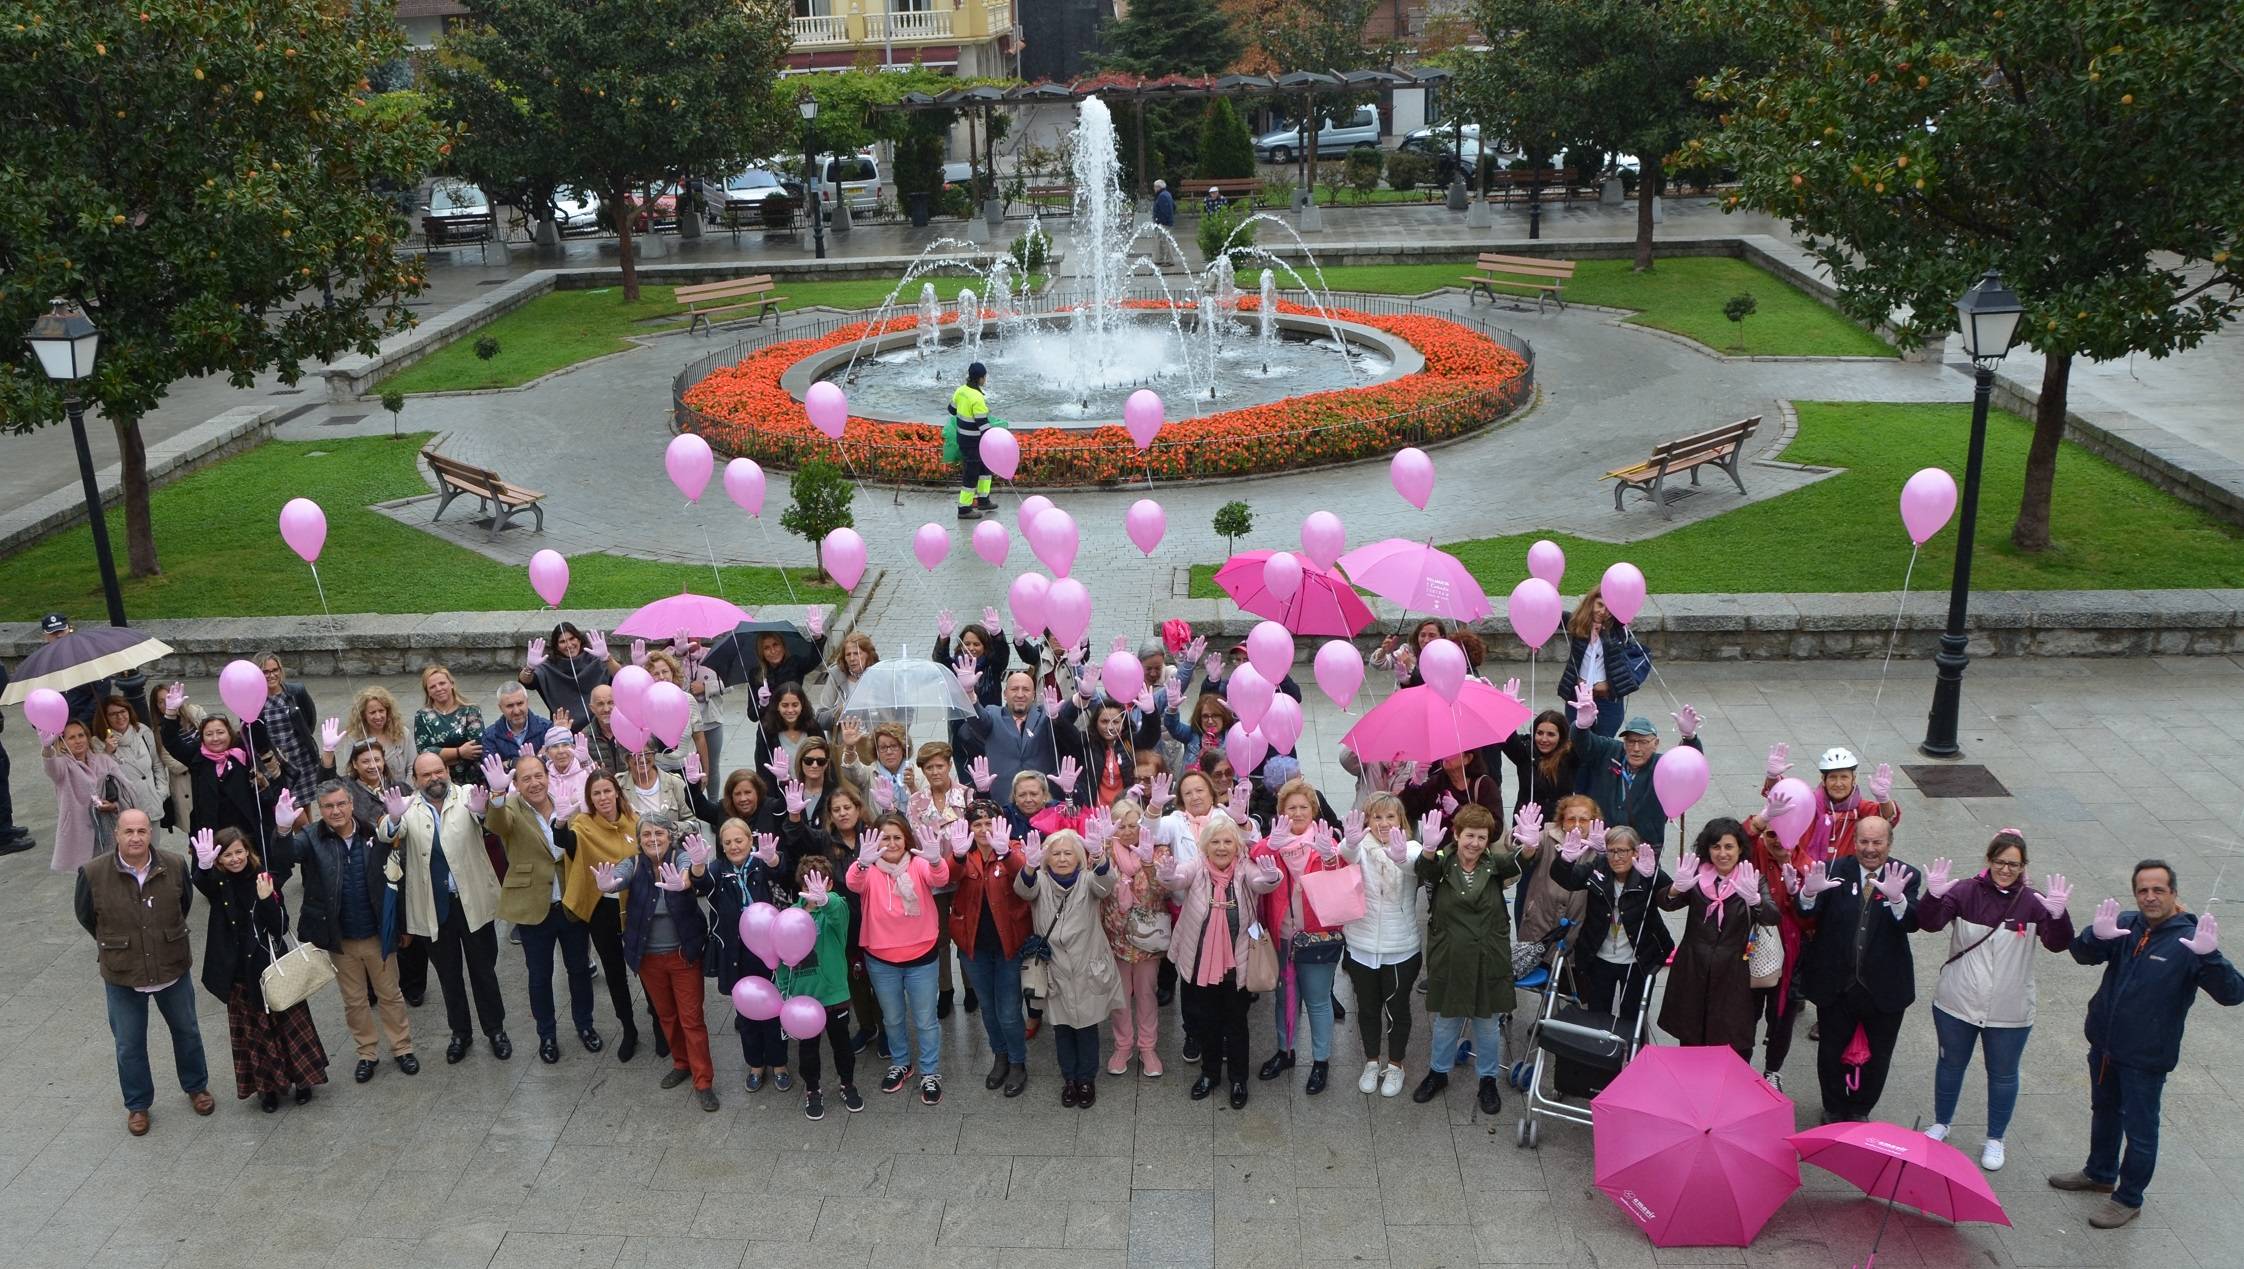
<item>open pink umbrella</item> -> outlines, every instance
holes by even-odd
[[[1868,1197],[1887,1200],[1887,1216],[1896,1203],[1954,1222],[2012,1224],[1978,1166],[1961,1151],[1918,1132],[1882,1122],[1840,1122],[1792,1134],[1788,1140],[1802,1159],[1860,1187]],[[1874,1239],[1867,1265],[1874,1265],[1877,1245]],[[1877,1236],[1882,1239],[1884,1220]]]
[[[1465,681],[1454,704],[1445,700],[1430,685],[1402,689],[1365,714],[1342,740],[1361,760],[1386,762],[1429,762],[1510,739],[1531,717],[1528,707],[1494,687],[1476,680]]]
[[[697,638],[710,639],[733,632],[741,623],[754,621],[754,615],[724,600],[688,592],[654,601],[638,609],[616,627],[615,634],[639,638],[668,639],[683,631]]]
[[[1282,602],[1264,588],[1263,568],[1273,551],[1255,550],[1231,556],[1216,572],[1213,579],[1244,611],[1274,620],[1296,635],[1351,637],[1372,623],[1374,613],[1343,577],[1331,571],[1314,567],[1302,556],[1301,584],[1290,599]]]
[[[1798,1162],[1788,1138],[1794,1122],[1794,1103],[1771,1087],[1728,1046],[1646,1047],[1592,1103],[1595,1184],[1658,1246],[1746,1246],[1800,1184]]]
[[[1457,558],[1427,543],[1392,537],[1348,552],[1338,559],[1339,568],[1357,586],[1413,612],[1421,612],[1459,621],[1476,621],[1490,615],[1494,609],[1478,582]]]

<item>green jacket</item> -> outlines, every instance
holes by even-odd
[[[847,938],[849,919],[848,905],[837,890],[821,908],[811,908],[799,899],[797,905],[810,913],[817,923],[818,935],[812,952],[796,967],[777,966],[773,974],[774,984],[783,996],[808,995],[829,1007],[848,1003],[850,995],[847,974]]]
[[[1429,1012],[1457,1018],[1485,1018],[1512,1011],[1515,1001],[1511,956],[1511,927],[1503,886],[1521,871],[1511,851],[1488,850],[1470,882],[1456,862],[1453,843],[1438,852],[1419,856],[1414,866],[1420,881],[1432,887],[1426,933],[1426,1007]]]

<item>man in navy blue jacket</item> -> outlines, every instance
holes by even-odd
[[[2054,1189],[2107,1193],[2110,1197],[2088,1220],[2097,1229],[2123,1226],[2138,1217],[2155,1166],[2162,1086],[2177,1062],[2186,1016],[2200,990],[2225,1007],[2244,1003],[2244,977],[2219,953],[2217,919],[2183,911],[2172,866],[2155,858],[2137,864],[2131,877],[2138,912],[2122,915],[2117,900],[2107,898],[2098,906],[2093,924],[2077,933],[2069,950],[2079,964],[2105,966],[2103,980],[2088,1006],[2085,1026],[2092,1085],[2091,1147],[2082,1170],[2049,1177]]]

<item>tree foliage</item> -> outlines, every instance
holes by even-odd
[[[1846,312],[1867,323],[1890,322],[1904,348],[1945,337],[1955,302],[1983,269],[1997,268],[2028,308],[2020,338],[2047,358],[2014,542],[2027,550],[2049,545],[2049,503],[2073,357],[2162,356],[2193,347],[2236,316],[2243,281],[2232,255],[2244,230],[2244,148],[2235,141],[2235,109],[2244,102],[2244,7],[2173,0],[2073,0],[2057,6],[1982,0],[1745,0],[1734,11],[1765,60],[1762,72],[1729,71],[1706,84],[1705,94],[1727,112],[1705,148],[1744,176],[1736,203],[1787,219],[1829,272]]]
[[[1204,179],[1242,179],[1254,177],[1256,170],[1252,139],[1243,120],[1229,99],[1219,98],[1209,104],[1203,117],[1195,171],[1198,177]]]
[[[815,553],[827,534],[837,528],[854,526],[851,504],[854,497],[854,484],[839,466],[822,459],[811,459],[802,464],[790,480],[791,502],[781,517],[782,527],[810,542]],[[819,576],[824,577],[822,561]]]
[[[0,419],[17,432],[61,420],[64,402],[18,338],[54,296],[80,301],[101,330],[96,374],[80,391],[118,432],[130,571],[138,576],[157,572],[141,420],[180,378],[221,374],[243,388],[268,369],[293,384],[307,367],[354,350],[372,352],[382,336],[410,325],[404,301],[422,288],[420,263],[393,250],[409,231],[396,201],[438,157],[443,132],[408,101],[367,109],[368,71],[398,54],[400,42],[387,8],[293,0],[137,0],[129,6],[80,0],[0,4],[0,97],[9,107],[0,136],[0,330]]]
[[[1325,0],[1312,4],[1289,4],[1282,7],[1257,6],[1245,20],[1254,23],[1249,32],[1252,42],[1279,73],[1298,71],[1336,72],[1390,65],[1400,50],[1395,43],[1366,44],[1365,28],[1371,14],[1384,0]],[[1302,110],[1304,97],[1288,98],[1284,107],[1298,118],[1304,115],[1313,120],[1345,119],[1357,106],[1373,98],[1368,93],[1339,90],[1306,95],[1307,111]],[[1321,123],[1302,124],[1309,182],[1317,182],[1319,156],[1313,138]]]
[[[1153,78],[1171,74],[1203,75],[1223,72],[1241,50],[1228,20],[1214,0],[1134,0],[1125,17],[1102,26],[1101,44],[1106,51],[1095,58],[1099,68]],[[1113,109],[1125,182],[1128,188],[1148,190],[1154,176],[1176,182],[1196,170],[1201,126],[1200,106],[1186,103],[1116,103]],[[1141,173],[1137,141],[1142,126],[1145,171]]]

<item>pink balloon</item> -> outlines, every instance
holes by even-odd
[[[1365,668],[1361,652],[1347,639],[1333,638],[1321,645],[1313,661],[1314,676],[1319,688],[1338,706],[1344,710],[1348,709],[1364,678]]]
[[[723,471],[723,483],[727,494],[736,504],[753,517],[759,517],[766,490],[766,479],[761,467],[753,460],[743,457],[730,460]]]
[[[1513,590],[1508,601],[1508,615],[1513,632],[1531,648],[1541,648],[1555,632],[1562,618],[1562,601],[1552,582],[1539,575],[1522,580]]]
[[[227,708],[244,723],[258,718],[268,694],[266,679],[262,668],[248,661],[236,659],[223,667],[219,680],[220,696]]]
[[[1447,702],[1455,703],[1469,669],[1468,659],[1462,649],[1450,639],[1438,639],[1429,642],[1420,650],[1418,663],[1422,680]]]
[[[1773,794],[1781,789],[1789,797],[1791,810],[1786,814],[1772,821],[1771,826],[1787,850],[1795,849],[1812,825],[1816,815],[1814,791],[1805,781],[1795,777],[1788,777],[1779,781],[1768,791]],[[1665,765],[1666,757],[1662,755],[1660,765]]]
[[[713,454],[707,441],[692,433],[679,433],[666,447],[665,468],[672,482],[690,503],[696,503],[705,490],[713,472]]]
[[[643,720],[648,730],[666,746],[674,748],[679,745],[691,720],[694,702],[685,690],[671,683],[657,681],[648,688],[643,705]]]
[[[731,994],[735,1009],[742,1016],[754,1021],[765,1021],[778,1017],[782,1006],[781,996],[772,982],[768,979],[752,975],[744,975],[734,983]]]
[[[1040,573],[1028,572],[1017,576],[1009,589],[1008,600],[1018,634],[1023,638],[1033,638],[1043,633],[1047,626],[1047,601],[1052,582]]]
[[[1900,497],[1900,512],[1905,528],[1913,543],[1920,546],[1947,525],[1957,506],[1957,488],[1953,477],[1942,468],[1928,467],[1915,473],[1906,483]]]
[[[1259,766],[1269,750],[1269,742],[1259,731],[1248,729],[1243,722],[1236,722],[1228,729],[1224,741],[1225,756],[1230,760],[1236,778],[1245,779]]]
[[[932,572],[944,561],[950,548],[950,535],[942,526],[930,521],[919,527],[914,536],[913,548],[916,557],[923,569]]]
[[[1149,447],[1163,424],[1164,405],[1159,395],[1148,389],[1140,389],[1130,395],[1124,405],[1124,421],[1126,430],[1140,451]]]
[[[1289,603],[1301,587],[1303,573],[1299,558],[1288,551],[1274,551],[1264,561],[1262,576],[1264,589],[1281,604]]]
[[[830,382],[821,381],[811,385],[805,396],[805,409],[814,426],[831,439],[839,440],[842,436],[848,420],[848,406],[845,394],[840,387]]]
[[[1706,759],[1700,751],[1688,746],[1678,746],[1659,755],[1654,768],[1654,788],[1667,818],[1678,818],[1699,801],[1708,788],[1710,773]]]
[[[611,679],[611,688],[614,698],[615,712],[622,714],[643,725],[645,718],[645,701],[654,681],[647,669],[637,665],[625,665]]]
[[[558,552],[548,548],[537,551],[530,560],[528,568],[529,577],[534,590],[550,606],[558,607],[565,595],[569,582],[569,569],[566,559]]]
[[[1029,496],[1021,501],[1017,512],[1016,528],[1025,538],[1033,521],[1046,510],[1051,509],[1054,505],[1048,497],[1040,494]]]
[[[779,911],[772,925],[771,940],[779,963],[791,967],[796,966],[814,950],[818,933],[817,920],[806,910],[795,907],[787,907]],[[822,1023],[824,1014],[821,1008],[820,1017]]]
[[[1128,509],[1125,516],[1126,532],[1132,542],[1147,556],[1152,555],[1165,535],[1166,513],[1159,503],[1151,499],[1138,499]]]
[[[1128,707],[1146,687],[1146,683],[1143,665],[1136,655],[1126,650],[1111,652],[1103,663],[1101,678],[1106,697],[1109,701]]]
[[[1292,754],[1302,732],[1304,723],[1301,707],[1291,696],[1281,693],[1274,698],[1257,731],[1267,740],[1272,749],[1281,754]]]
[[[972,546],[977,555],[986,563],[994,567],[1004,565],[1009,552],[1009,535],[1000,523],[993,521],[984,521],[976,525],[972,535]]]
[[[285,543],[307,563],[314,563],[320,554],[327,534],[328,526],[322,509],[310,499],[298,497],[288,501],[279,514],[279,528]]]
[[[1062,577],[1050,583],[1045,601],[1045,624],[1064,648],[1075,648],[1086,635],[1091,619],[1092,603],[1086,587],[1079,581],[1070,577]]]
[[[609,725],[617,741],[627,753],[644,752],[651,735],[641,723],[618,708],[610,714]]]
[[[1345,529],[1341,518],[1329,511],[1318,511],[1305,518],[1301,528],[1301,541],[1303,552],[1315,567],[1324,570],[1331,570],[1345,549]]]
[[[738,924],[738,930],[743,944],[750,952],[767,965],[776,964],[777,958],[773,938],[778,909],[766,902],[758,901],[749,904],[743,911]],[[774,991],[773,1000],[776,1008],[777,995]],[[764,1014],[765,1019],[775,1014]]]
[[[867,550],[864,540],[853,528],[841,527],[828,532],[821,545],[820,558],[825,571],[846,591],[852,590],[865,573]]]
[[[1259,726],[1276,692],[1274,684],[1250,663],[1238,667],[1224,686],[1224,698],[1240,722],[1249,730]]]
[[[980,441],[980,456],[983,463],[994,476],[1010,481],[1015,477],[1020,459],[1020,452],[1017,440],[1008,428],[990,427],[985,429]]]
[[[778,1016],[782,1030],[789,1036],[799,1041],[811,1041],[818,1037],[826,1027],[827,1017],[825,1006],[813,996],[797,995],[785,999],[780,1006]]]
[[[1631,563],[1624,561],[1611,565],[1604,573],[1600,583],[1600,593],[1609,612],[1624,626],[1630,625],[1641,610],[1647,595],[1646,581],[1641,571]]]
[[[1072,515],[1056,506],[1045,510],[1028,522],[1026,533],[1033,552],[1051,571],[1056,578],[1067,577],[1077,554],[1079,545],[1079,529]]]
[[[1253,627],[1246,641],[1250,664],[1266,679],[1275,684],[1289,673],[1295,657],[1295,646],[1292,634],[1279,622],[1265,620]]]
[[[1565,568],[1565,557],[1561,548],[1555,543],[1548,540],[1538,540],[1528,550],[1528,568],[1531,576],[1542,580],[1555,589],[1560,584]]]
[[[1396,453],[1391,461],[1390,474],[1392,484],[1398,493],[1415,507],[1423,510],[1429,500],[1434,481],[1434,468],[1431,458],[1417,447],[1406,447]]]
[[[34,730],[44,736],[58,736],[70,720],[67,699],[60,693],[51,689],[34,689],[23,703],[24,715]],[[262,687],[262,674],[259,681]]]

